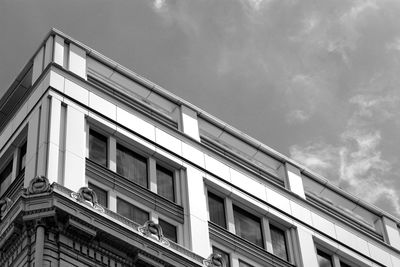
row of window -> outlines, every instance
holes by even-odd
[[[208,200],[210,221],[226,229],[227,229],[227,219],[226,212],[232,212],[234,220],[234,230],[235,234],[248,241],[262,248],[266,249],[265,245],[266,241],[270,242],[272,245],[272,253],[277,256],[287,261],[289,260],[287,240],[285,230],[284,230],[278,226],[269,223],[269,235],[263,233],[262,219],[243,209],[236,205],[232,204],[232,210],[228,209],[225,204],[225,199],[208,191]],[[271,240],[264,240],[265,237]],[[267,229],[263,230],[267,232]]]
[[[110,149],[116,149],[116,172],[120,175],[139,186],[149,189],[150,180],[149,159],[141,155],[121,144],[117,143],[115,148]],[[109,145],[108,137],[90,128],[89,133],[89,159],[104,167],[109,167]],[[176,202],[175,191],[175,176],[174,171],[158,164],[155,167],[157,190],[157,194],[173,202]],[[151,217],[149,212],[132,204],[129,202],[117,197],[117,213],[141,225],[148,221]],[[176,226],[158,217],[158,222],[162,228],[165,237],[175,242],[178,242]],[[108,191],[89,182],[88,186],[94,190],[97,196],[99,204],[108,208]]]
[[[149,188],[149,180],[148,159],[126,147],[121,144],[117,143],[116,150],[116,172],[122,176],[139,185],[146,188]],[[108,138],[105,136],[91,129],[89,130],[89,159],[105,167],[108,167]],[[168,169],[162,166],[157,164],[156,167],[157,194],[175,203],[175,192],[174,171]]]
[[[346,263],[335,254],[330,254],[323,251],[319,249],[317,249],[317,255],[318,263],[320,267],[351,267],[353,266],[347,263]]]

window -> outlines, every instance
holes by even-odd
[[[354,267],[357,265],[350,265],[346,259],[346,262],[345,262],[336,254],[331,253],[327,253],[319,249],[317,249],[317,258],[319,266],[320,267]]]
[[[278,228],[270,224],[271,241],[273,249],[273,254],[287,261],[288,259],[287,247],[285,235],[285,231]]]
[[[139,224],[142,225],[147,221],[149,220],[149,213],[125,201],[119,198],[117,198],[117,213],[121,214],[122,216],[126,217]]]
[[[90,183],[88,185],[89,189],[90,188],[95,192],[97,197],[98,201],[99,204],[105,207],[108,207],[108,204],[107,191],[102,189],[101,188],[94,185]]]
[[[171,171],[161,166],[157,165],[156,169],[157,177],[157,193],[160,195],[173,202],[175,201],[174,182],[174,178],[173,171]]]
[[[226,267],[230,267],[231,266],[230,263],[230,258],[228,253],[218,248],[213,246],[212,248],[213,252],[213,253],[218,254],[220,254],[222,257],[225,263],[225,265]]]
[[[142,186],[148,188],[147,169],[147,159],[139,155],[125,147],[117,143],[117,173]]]
[[[19,168],[19,173],[23,172],[25,169],[26,160],[26,156],[27,142],[25,141],[20,148],[19,156],[19,160],[18,164]]]
[[[161,219],[159,219],[159,224],[161,227],[163,231],[164,236],[169,239],[176,243],[177,243],[177,230],[175,226]]]
[[[233,206],[234,219],[235,229],[237,235],[258,246],[263,247],[263,242],[261,226],[260,218],[257,217],[240,208],[236,206]]]
[[[224,203],[224,199],[221,198],[209,192],[208,193],[208,199],[209,209],[210,221],[224,228],[226,228],[225,207]]]
[[[91,129],[90,128],[89,135],[89,159],[90,159],[99,164],[105,167],[107,167],[107,160],[108,162],[107,153],[107,137]]]
[[[253,266],[241,260],[239,260],[239,267],[253,267]]]
[[[10,185],[11,183],[12,169],[13,165],[13,161],[11,160],[0,173],[0,195],[1,197]]]

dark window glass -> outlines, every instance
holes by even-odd
[[[226,266],[226,267],[230,267],[231,266],[230,263],[230,259],[229,254],[215,247],[213,247],[213,253],[218,254],[220,254],[225,262]]]
[[[333,266],[332,261],[332,257],[330,255],[319,250],[317,250],[317,256],[319,267],[331,267]]]
[[[258,246],[263,247],[263,243],[261,227],[260,218],[257,217],[240,208],[233,206],[234,215],[235,229],[237,235]]]
[[[175,201],[175,199],[174,194],[175,196],[174,187],[174,178],[173,171],[171,171],[158,165],[157,166],[156,170],[157,174],[157,193],[161,196],[162,196],[171,201]]]
[[[149,213],[125,201],[119,198],[117,198],[117,213],[121,214],[123,216],[128,218],[137,223],[142,225],[147,221],[149,220]]]
[[[0,173],[0,196],[2,196],[9,186],[10,186],[11,182],[12,171],[13,161],[11,160]]]
[[[217,196],[209,192],[208,193],[208,201],[209,207],[210,221],[224,228],[226,228],[226,219],[225,214],[224,199]]]
[[[105,207],[107,207],[108,206],[107,191],[100,188],[94,185],[89,183],[88,186],[90,188],[96,193],[97,199],[99,204]]]
[[[24,172],[26,161],[26,153],[27,145],[26,140],[23,145],[20,147],[19,156],[19,172],[20,174],[23,170]]]
[[[241,260],[239,260],[239,267],[253,267],[253,266]]]
[[[348,264],[341,261],[340,262],[340,267],[352,267],[352,266]]]
[[[89,130],[89,159],[90,159],[99,164],[105,167],[107,167],[107,137],[98,133],[93,130]]]
[[[177,230],[175,226],[161,219],[159,219],[159,224],[161,227],[163,231],[164,236],[169,239],[176,243],[177,243]]]
[[[117,143],[117,173],[142,186],[148,188],[147,173],[147,159],[144,157],[139,155],[125,147]]]
[[[273,254],[285,260],[288,260],[287,249],[285,234],[285,231],[282,230],[272,225],[270,225],[271,239],[273,250]]]

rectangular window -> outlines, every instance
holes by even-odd
[[[147,169],[147,159],[144,157],[139,155],[127,148],[117,143],[117,173],[142,186],[148,188]]]
[[[99,204],[105,207],[108,207],[108,204],[107,191],[102,189],[101,188],[94,185],[90,183],[88,185],[89,189],[90,188],[96,193],[97,199]]]
[[[285,231],[282,230],[270,224],[271,241],[273,249],[273,254],[287,261],[288,259],[287,251],[287,247],[285,235]]]
[[[25,169],[26,159],[26,155],[27,143],[26,140],[20,148],[19,153],[19,164],[18,162],[19,169],[19,173],[23,172]]]
[[[260,218],[257,217],[238,207],[233,206],[234,218],[236,234],[241,237],[254,244],[258,246],[263,247],[263,242],[261,226]]]
[[[89,135],[89,159],[105,167],[107,167],[107,163],[108,159],[107,154],[107,137],[91,129],[90,128]]]
[[[174,242],[177,243],[177,230],[175,226],[161,219],[159,219],[159,224],[161,227],[163,231],[164,236]]]
[[[230,263],[230,258],[228,253],[220,249],[213,246],[212,249],[213,249],[213,253],[221,255],[225,263],[225,265],[226,267],[230,267],[231,266]]]
[[[209,211],[210,221],[224,228],[226,228],[226,223],[225,210],[224,199],[217,196],[209,192],[208,193],[208,197]]]
[[[332,261],[332,257],[328,254],[320,250],[317,250],[317,258],[319,266],[320,267],[333,267]]]
[[[11,160],[0,173],[0,195],[1,197],[10,185],[11,183],[12,169],[13,165],[13,161]]]
[[[175,196],[174,187],[174,178],[173,171],[171,171],[161,166],[157,165],[156,169],[157,177],[157,193],[161,196],[173,202],[175,201],[175,199],[174,194]]]
[[[122,216],[126,217],[139,224],[142,225],[147,221],[149,220],[149,213],[125,201],[119,198],[117,198],[117,213],[121,214]]]
[[[253,266],[241,260],[239,260],[239,267],[253,267]]]

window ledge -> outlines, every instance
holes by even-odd
[[[289,267],[296,266],[268,252],[262,248],[255,245],[217,225],[211,222],[208,222],[209,227],[210,239],[214,240],[226,246],[244,256],[252,259],[258,262],[264,266]]]
[[[86,158],[86,175],[111,188],[112,188],[130,198],[165,216],[174,220],[179,223],[184,224],[184,216],[183,207],[176,204],[153,192],[148,189],[141,186],[110,170]]]

